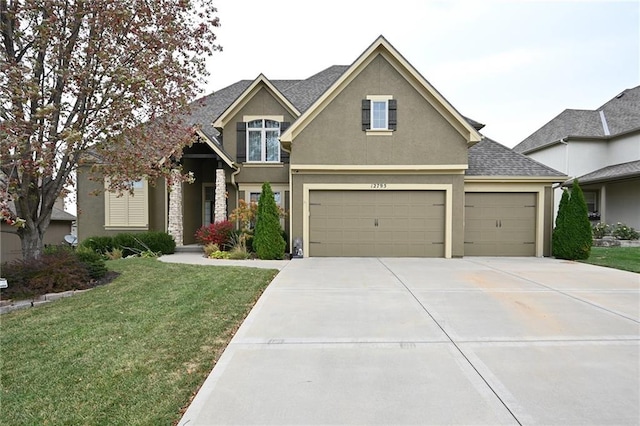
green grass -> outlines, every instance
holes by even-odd
[[[640,273],[640,247],[593,247],[589,258],[583,262],[596,265],[609,267],[628,271]]]
[[[2,423],[14,425],[54,424],[166,425],[176,422],[230,340],[237,328],[277,271],[248,268],[164,264],[154,259],[124,259],[108,262],[108,268],[122,273],[113,283],[76,296],[35,308],[5,314],[1,316],[0,357]]]

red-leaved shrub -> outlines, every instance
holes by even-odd
[[[195,236],[198,243],[205,245],[213,243],[218,245],[221,249],[226,250],[231,246],[231,240],[234,228],[233,223],[227,220],[223,220],[211,224],[207,226],[203,226],[197,230]]]

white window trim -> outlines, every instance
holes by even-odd
[[[277,164],[281,163],[281,149],[278,149],[277,154],[277,160],[273,161],[268,161],[266,158],[266,151],[267,145],[266,132],[278,130],[278,146],[279,144],[279,137],[283,120],[277,120],[274,118],[281,118],[281,116],[262,116],[260,117],[255,117],[251,120],[245,121],[246,125],[246,163],[251,164]],[[251,132],[257,132],[261,132],[261,160],[249,160],[250,152],[250,136]],[[250,121],[262,120],[262,128],[250,128],[248,125]],[[279,123],[277,128],[267,128],[265,125],[267,120],[275,121]],[[244,116],[248,118],[252,118],[252,116]]]
[[[262,189],[262,185],[241,185],[238,191],[244,191],[244,200],[248,205],[251,201],[251,193],[261,193]],[[280,192],[280,203],[276,203],[280,208],[284,209],[286,208],[285,199],[286,191],[289,191],[289,185],[272,184],[271,187],[273,193]],[[281,218],[280,223],[283,230],[285,226],[284,222],[284,218]]]
[[[134,191],[141,190],[144,198],[143,207],[143,215],[146,219],[146,224],[138,223],[131,224],[128,218],[128,210],[129,212],[128,200],[133,196],[126,192],[121,197],[126,197],[127,203],[127,224],[119,223],[113,223],[111,215],[111,198],[114,194],[106,189],[109,187],[109,178],[105,176],[104,183],[105,190],[104,193],[105,201],[104,210],[104,230],[149,230],[149,191],[147,179],[143,179],[134,183]],[[142,182],[142,187],[138,186],[138,182]]]
[[[370,128],[366,130],[366,135],[390,135],[394,132],[389,129],[389,100],[393,99],[393,95],[367,95],[365,98],[371,102],[370,109]],[[385,106],[384,110],[385,112],[385,127],[378,128],[374,127],[374,119],[373,114],[374,108],[373,106],[375,102],[379,103],[384,102]]]

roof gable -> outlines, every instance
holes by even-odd
[[[528,153],[557,143],[568,138],[607,139],[640,129],[640,85],[622,92],[596,110],[588,110],[566,109],[543,126],[514,147],[515,152]]]
[[[352,80],[378,56],[382,55],[451,125],[471,144],[481,140],[481,136],[469,122],[423,77],[384,37],[380,36],[319,98],[281,135],[280,140],[286,147]]]
[[[215,128],[224,128],[227,123],[227,120],[234,116],[238,111],[250,101],[261,88],[266,88],[289,112],[292,116],[297,117],[301,115],[297,108],[293,105],[289,99],[283,95],[281,91],[276,88],[263,74],[260,74],[244,91],[241,95],[237,97],[215,121],[212,126]]]

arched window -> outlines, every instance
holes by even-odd
[[[280,123],[274,120],[262,119],[247,122],[247,161],[252,162],[280,162],[280,145],[279,141],[280,131]]]

